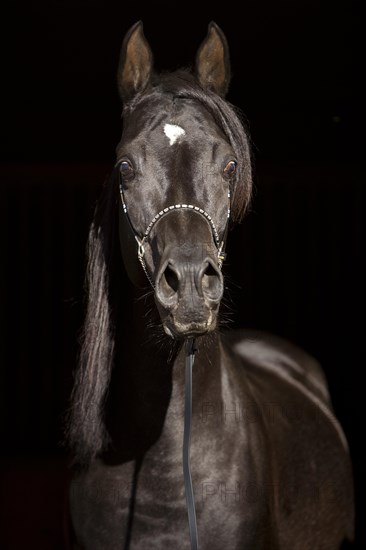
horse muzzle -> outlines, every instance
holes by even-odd
[[[184,338],[190,336],[198,336],[210,332],[216,328],[219,305],[223,294],[223,277],[217,264],[213,258],[207,256],[203,259],[192,258],[192,253],[187,257],[180,258],[170,255],[163,261],[157,275],[155,293],[156,301],[165,332],[173,338]]]

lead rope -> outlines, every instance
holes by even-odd
[[[191,550],[198,550],[198,539],[196,515],[193,489],[190,466],[190,446],[192,419],[192,370],[194,362],[194,355],[196,351],[195,342],[195,338],[188,338],[186,344],[185,379],[185,396],[184,419],[183,457],[183,468],[186,503],[188,514],[188,518],[191,546]]]

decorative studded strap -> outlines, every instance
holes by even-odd
[[[165,208],[158,213],[153,219],[148,226],[143,237],[146,238],[149,234],[156,222],[169,212],[173,210],[185,209],[189,209],[197,212],[203,215],[207,219],[211,226],[215,241],[216,245],[219,246],[219,237],[218,232],[214,223],[211,217],[207,212],[200,208],[196,206],[189,204],[176,204]]]
[[[196,212],[204,217],[209,223],[211,227],[215,243],[218,250],[218,256],[217,254],[219,268],[222,269],[222,264],[226,256],[224,251],[227,233],[228,224],[230,217],[230,191],[228,191],[228,199],[229,207],[227,211],[227,220],[221,244],[216,226],[211,216],[206,211],[199,207],[191,204],[177,204],[166,207],[157,214],[152,219],[142,237],[139,236],[133,226],[128,214],[128,211],[123,192],[122,182],[120,182],[119,191],[124,213],[125,213],[138,245],[137,255],[148,280],[153,288],[155,287],[154,283],[147,269],[144,257],[145,252],[144,245],[154,225],[164,216],[170,212],[177,210],[184,209]]]

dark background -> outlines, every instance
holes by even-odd
[[[61,445],[63,416],[67,406],[76,359],[78,333],[82,319],[84,251],[88,225],[102,183],[113,165],[115,148],[120,134],[120,105],[114,81],[122,36],[135,21],[141,18],[159,69],[172,69],[190,64],[212,18],[223,28],[230,45],[233,77],[229,100],[243,110],[249,120],[255,160],[255,191],[252,213],[230,236],[226,272],[234,313],[233,325],[265,329],[292,339],[320,359],[328,378],[334,406],[349,442],[354,467],[357,503],[356,548],[365,548],[365,452],[363,446],[363,411],[365,351],[365,270],[362,262],[365,248],[364,205],[365,196],[362,76],[364,72],[362,35],[361,2],[326,2],[317,0],[247,1],[239,4],[231,0],[205,8],[197,3],[157,2],[102,2],[94,0],[41,1],[30,3],[13,2],[3,20],[1,74],[2,107],[1,124],[1,260],[0,281],[1,303],[0,438],[1,444],[0,547],[6,549],[30,548],[62,550],[63,512],[68,475],[68,456]]]

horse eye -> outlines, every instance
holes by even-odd
[[[132,165],[129,161],[122,161],[119,166],[121,175],[124,179],[129,179],[133,177],[134,173],[134,169]]]
[[[224,172],[224,176],[229,178],[232,177],[235,173],[237,168],[237,164],[236,161],[231,160],[233,161],[229,161],[224,169],[223,174]]]

